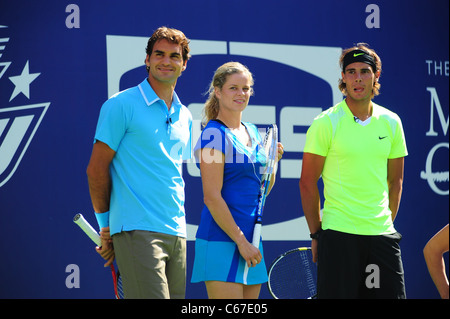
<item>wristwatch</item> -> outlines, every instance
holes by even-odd
[[[322,229],[319,229],[319,230],[312,234],[310,234],[310,238],[313,239],[317,239],[315,240],[319,239],[320,234],[322,231]]]

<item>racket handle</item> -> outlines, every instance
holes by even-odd
[[[252,243],[256,248],[259,248],[260,241],[261,231],[262,224],[260,223],[256,223],[254,229]]]
[[[85,219],[82,214],[76,214],[73,219],[74,223],[76,223],[89,237],[95,244],[100,247],[101,245],[101,240],[98,233],[97,232]]]
[[[262,226],[261,222],[257,222],[254,227],[253,237],[252,241],[252,245],[256,247],[257,248],[259,248],[261,232],[261,226]],[[246,286],[247,284],[247,280],[248,272],[249,268],[247,262],[245,265],[243,277],[243,282]]]

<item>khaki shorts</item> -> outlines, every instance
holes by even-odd
[[[185,299],[186,275],[186,239],[179,237],[165,234],[139,230],[123,232],[113,235],[113,243],[115,251],[117,265],[121,274],[125,298],[130,299]]]

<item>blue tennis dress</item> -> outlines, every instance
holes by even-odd
[[[221,193],[236,223],[250,242],[252,241],[254,224],[255,224],[262,169],[266,162],[266,156],[263,150],[261,137],[255,125],[248,123],[242,123],[246,128],[251,139],[252,145],[248,147],[239,142],[233,133],[222,123],[216,120],[211,120],[203,130],[194,150],[198,167],[200,161],[198,157],[200,148],[209,148],[219,150],[225,154],[224,179]],[[248,268],[248,273],[244,276],[245,260],[241,257],[237,246],[223,230],[217,224],[205,204],[202,211],[200,224],[196,236],[194,265],[191,282],[212,281],[234,282],[251,285],[267,282],[267,274],[262,245],[262,240],[259,248],[263,256],[262,260],[257,266]]]

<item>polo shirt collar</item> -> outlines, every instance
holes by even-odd
[[[146,103],[148,107],[149,106],[160,100],[164,101],[158,97],[151,86],[146,78],[138,85],[140,92]],[[181,101],[180,101],[178,96],[174,90],[173,95],[172,107],[173,105],[177,108],[181,107]]]
[[[342,107],[344,111],[348,116],[353,118],[354,116],[350,109],[349,108],[347,104],[345,99],[344,99],[341,101]],[[378,111],[379,109],[377,104],[372,101],[372,113],[371,117],[377,117],[378,115]]]

